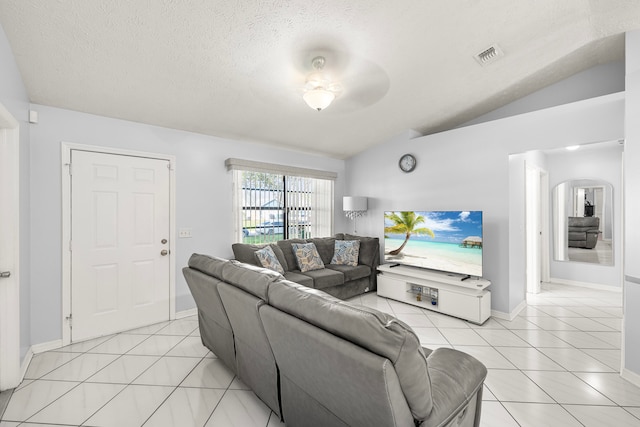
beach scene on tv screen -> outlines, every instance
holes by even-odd
[[[385,261],[389,263],[396,263],[478,277],[482,277],[482,211],[390,211],[385,213],[384,220],[384,229],[385,233],[384,244]]]

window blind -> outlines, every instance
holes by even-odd
[[[334,188],[335,173],[287,166],[283,171],[280,165],[234,159],[227,159],[226,166],[233,174],[234,241],[249,243],[266,243],[288,238],[303,238],[329,236],[333,234]]]

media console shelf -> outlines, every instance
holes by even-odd
[[[492,284],[489,280],[473,278],[461,280],[461,276],[447,273],[399,265],[392,268],[393,264],[383,264],[378,267],[377,294],[382,297],[388,298],[459,318],[478,324],[482,324],[490,317],[491,309],[491,292],[485,288]]]

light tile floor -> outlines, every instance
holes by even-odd
[[[354,298],[354,302],[374,307],[397,316],[413,327],[426,347],[452,347],[472,354],[484,363],[489,371],[485,386],[481,425],[488,427],[533,426],[640,426],[640,389],[620,377],[621,293],[545,284],[542,294],[528,297],[528,305],[513,322],[492,318],[481,326],[368,294]],[[80,343],[34,356],[23,382],[13,393],[0,422],[0,427],[29,426],[212,426],[273,427],[285,425],[211,353],[201,345],[195,317],[191,317]]]

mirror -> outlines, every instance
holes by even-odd
[[[586,179],[564,181],[555,187],[553,191],[552,207],[553,211],[554,257],[555,261],[569,261],[595,263],[603,265],[613,265],[613,188],[611,184],[601,180]]]

